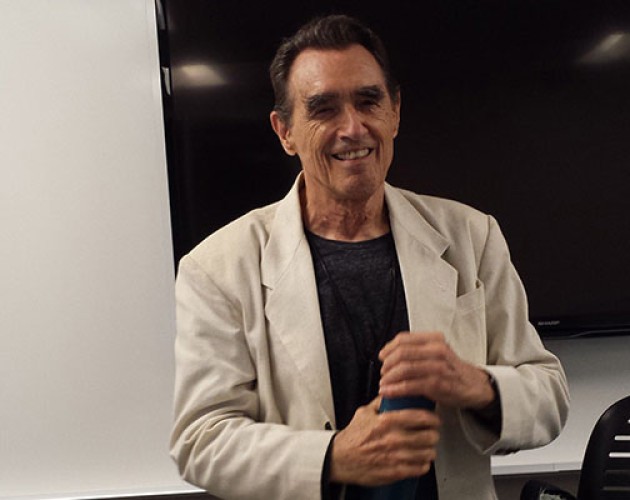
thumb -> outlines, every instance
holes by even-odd
[[[380,408],[382,397],[383,396],[379,395],[371,401],[367,406],[371,409],[378,413]]]

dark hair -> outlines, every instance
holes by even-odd
[[[270,75],[275,97],[274,109],[285,123],[289,124],[293,107],[288,95],[288,78],[293,62],[302,51],[309,48],[322,49],[344,49],[354,44],[361,45],[373,55],[382,70],[390,98],[395,101],[398,96],[398,83],[390,72],[389,60],[384,45],[378,36],[369,28],[361,22],[346,15],[331,15],[323,17],[315,18],[300,28],[292,37],[285,39],[278,49],[270,66]]]

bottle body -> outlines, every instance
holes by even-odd
[[[419,478],[408,478],[388,485],[377,487],[371,490],[370,500],[416,500]],[[382,399],[379,411],[381,413],[385,412],[411,408],[425,409],[433,411],[435,408],[435,404],[432,400],[420,396],[418,397],[392,398],[393,399],[385,398]]]

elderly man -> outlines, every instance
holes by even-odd
[[[211,235],[181,261],[177,280],[178,334],[176,345],[177,378],[172,453],[184,478],[220,498],[293,499],[368,498],[372,488],[419,476],[418,498],[448,500],[496,498],[490,471],[490,455],[543,445],[556,438],[566,420],[568,401],[566,380],[558,360],[544,348],[527,318],[526,297],[495,219],[456,202],[419,195],[390,186],[384,181],[392,161],[400,119],[401,98],[380,39],[362,23],[345,16],[330,16],[309,22],[279,48],[270,69],[277,102],[270,121],[287,155],[298,155],[302,169],[291,191],[278,203],[253,211]],[[406,397],[424,397],[429,407],[379,412],[382,400],[397,401]]]

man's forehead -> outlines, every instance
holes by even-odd
[[[364,87],[370,87],[379,86],[385,89],[385,79],[382,69],[372,54],[360,45],[352,45],[343,49],[320,49],[308,48],[301,52],[294,61],[289,74],[289,83],[300,95],[324,93],[353,93]]]

